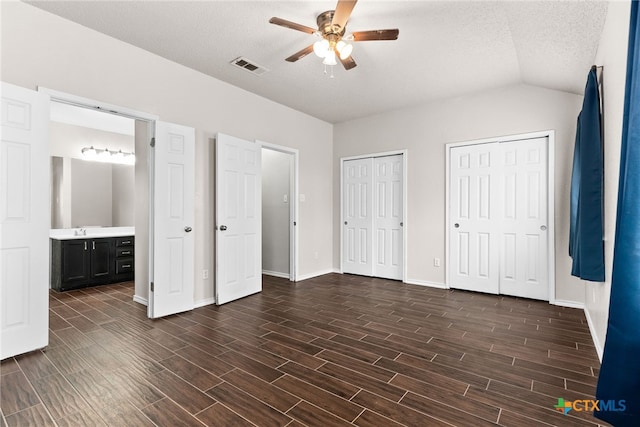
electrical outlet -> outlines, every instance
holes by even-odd
[[[433,261],[433,265],[436,267],[440,267],[441,266],[441,262],[440,258],[435,257]]]
[[[300,194],[299,197],[299,201],[301,202],[305,202],[306,200],[305,194]]]
[[[202,275],[203,279],[208,279],[209,277],[209,271],[208,269],[204,269]]]

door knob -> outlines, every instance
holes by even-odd
[[[221,225],[220,228],[221,231],[223,231],[227,230],[227,226],[223,225]]]
[[[540,228],[543,232],[544,231],[547,229],[547,226],[545,225],[541,225]]]
[[[348,225],[348,222],[346,221],[344,221],[344,225]]]
[[[455,223],[454,226],[455,228],[459,228],[459,223]]]
[[[186,231],[187,233],[192,231],[192,227],[186,226],[184,229],[185,233]]]

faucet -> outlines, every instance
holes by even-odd
[[[74,234],[77,236],[86,236],[86,229],[84,228],[80,228],[76,230],[75,230]]]

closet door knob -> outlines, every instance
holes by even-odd
[[[459,228],[459,223],[455,223],[454,226],[455,228]]]
[[[187,233],[192,231],[192,227],[187,226],[187,227],[184,228],[184,231],[187,232]]]
[[[220,228],[221,231],[225,231],[227,230],[227,226],[223,225],[221,225]]]

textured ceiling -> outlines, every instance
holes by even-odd
[[[347,32],[375,29],[400,28],[398,41],[359,42],[354,45],[353,56],[359,66],[347,72],[339,65],[334,68],[335,78],[328,78],[319,58],[311,54],[295,63],[284,62],[285,58],[317,40],[316,36],[269,24],[268,19],[275,16],[313,27],[318,13],[335,8],[336,1],[64,1],[28,2],[38,7],[239,87],[332,123],[344,121],[440,99],[517,83],[524,83],[578,94],[582,93],[587,73],[592,63],[606,15],[607,3],[599,1],[389,1],[359,0],[347,26]],[[256,76],[229,64],[241,55],[271,71],[261,76]]]

